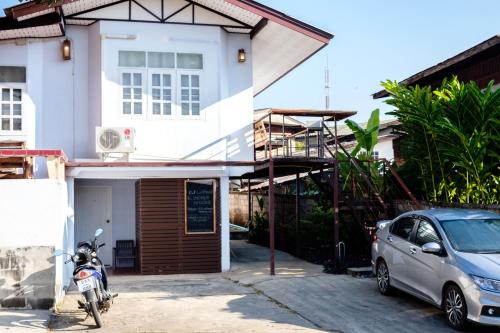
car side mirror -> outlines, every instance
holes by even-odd
[[[439,255],[443,252],[443,246],[436,242],[429,242],[431,243],[427,243],[422,246],[422,252],[425,253]]]

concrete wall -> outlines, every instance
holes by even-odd
[[[20,307],[43,308],[51,307],[62,294],[62,288],[69,283],[67,269],[63,269],[63,257],[54,258],[52,254],[55,249],[72,250],[67,238],[72,232],[72,212],[68,208],[67,184],[49,180],[2,180],[0,188],[0,201],[1,205],[0,226],[3,231],[0,235],[0,304],[4,307]]]

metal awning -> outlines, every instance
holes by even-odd
[[[261,115],[264,117],[271,115],[293,116],[310,117],[324,117],[326,121],[331,121],[335,120],[338,121],[346,119],[357,114],[357,111],[337,110],[325,110],[303,109],[279,109],[273,108],[267,110],[267,113]]]

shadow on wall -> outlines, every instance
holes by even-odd
[[[251,149],[252,153],[251,159],[253,159],[253,125],[250,124],[230,134],[208,143],[200,147],[194,151],[182,157],[181,160],[200,159],[216,159],[226,152],[228,159],[233,159],[242,153],[244,149]],[[217,146],[219,149],[211,150],[207,157],[206,153],[209,149]]]
[[[54,303],[55,293],[55,259],[52,255],[54,248],[49,246],[32,246],[34,247],[10,248],[0,248],[0,303],[1,307],[25,308],[38,309],[48,309],[52,307]]]

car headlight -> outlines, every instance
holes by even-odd
[[[500,281],[481,277],[472,275],[473,276],[471,276],[475,284],[482,289],[495,292],[500,292]]]

